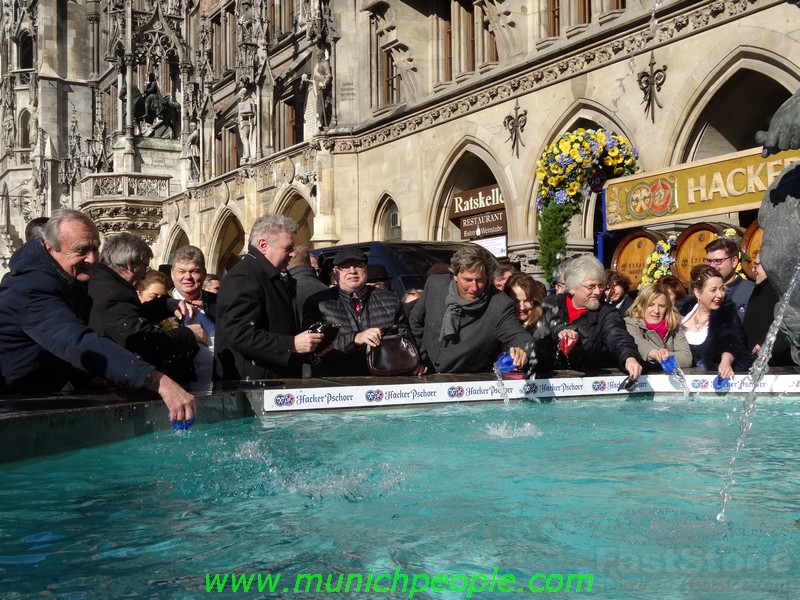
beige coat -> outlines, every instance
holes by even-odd
[[[634,339],[641,356],[650,365],[658,365],[658,363],[647,356],[651,351],[665,348],[674,355],[677,365],[681,368],[687,368],[692,366],[692,353],[683,331],[679,326],[677,330],[669,331],[663,341],[655,331],[648,329],[642,319],[631,317],[625,317],[625,322],[628,332]]]

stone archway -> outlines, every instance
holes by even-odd
[[[681,162],[689,162],[723,155],[757,146],[754,134],[759,130],[767,130],[771,118],[783,102],[792,95],[785,87],[768,75],[745,67],[733,74],[712,96],[708,97],[706,105],[693,128]]]
[[[509,210],[506,200],[509,188],[508,181],[504,179],[492,153],[475,139],[465,137],[443,164],[443,175],[435,192],[430,221],[433,231],[430,239],[448,241],[459,241],[463,239],[480,239],[505,237],[504,245],[506,250],[509,232],[506,214]],[[474,228],[490,218],[495,220],[483,231]],[[463,221],[463,217],[470,217],[469,226]]]
[[[222,277],[236,265],[241,259],[242,254],[246,252],[247,246],[245,233],[238,219],[229,212],[223,219],[218,229],[210,255],[215,258],[212,264],[215,274]]]
[[[281,200],[276,203],[276,208],[275,212],[291,218],[298,224],[298,230],[295,236],[295,243],[298,245],[304,245],[310,248],[314,247],[311,241],[314,233],[314,211],[306,198],[295,189],[290,187],[287,190]]]

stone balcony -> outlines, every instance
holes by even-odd
[[[129,232],[140,236],[149,244],[153,243],[158,235],[164,201],[170,196],[170,176],[136,173],[100,173],[88,175],[81,181],[83,201],[80,208],[93,218],[101,234],[106,235],[122,232]]]

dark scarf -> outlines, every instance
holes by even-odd
[[[448,341],[459,342],[459,327],[462,316],[480,316],[488,304],[490,291],[488,288],[479,297],[474,300],[470,301],[463,299],[459,294],[455,280],[451,280],[446,299],[446,308],[443,317],[439,341]]]

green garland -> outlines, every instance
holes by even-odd
[[[539,219],[540,224],[539,237],[539,256],[538,263],[543,268],[545,277],[549,282],[555,268],[566,256],[567,246],[566,237],[569,221],[573,214],[572,207],[553,203],[548,205],[541,211]]]

